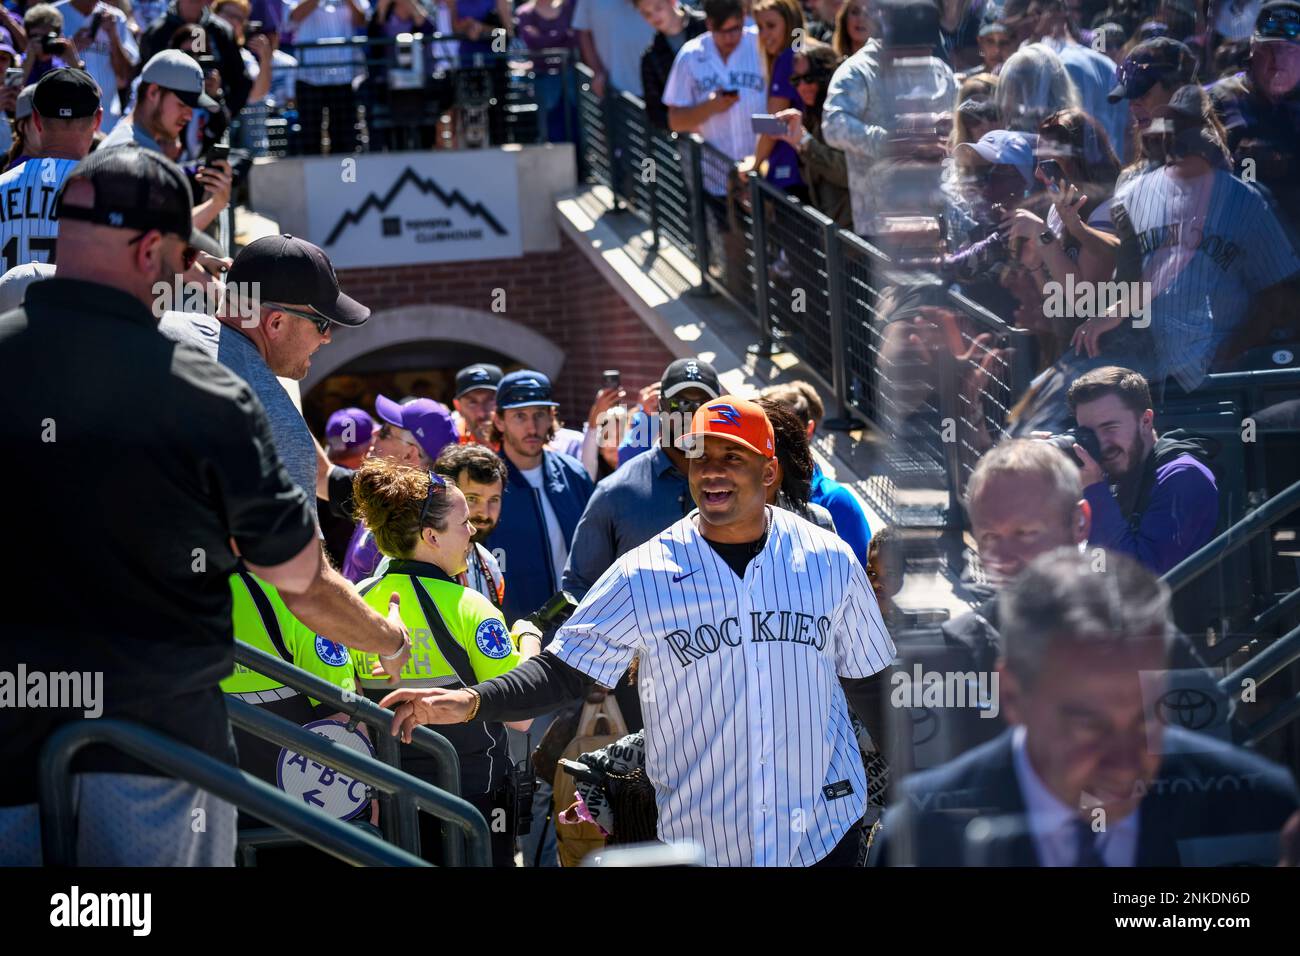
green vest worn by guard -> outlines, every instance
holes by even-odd
[[[381,614],[387,614],[391,593],[400,596],[400,613],[412,640],[412,653],[401,674],[401,688],[459,688],[504,674],[518,665],[519,655],[499,610],[479,592],[463,587],[432,563],[392,559],[383,575],[358,585],[365,602]],[[490,794],[505,784],[509,766],[504,724],[475,721],[435,728],[455,746],[461,761],[462,796]],[[395,688],[383,677],[370,676],[378,655],[352,650],[358,680],[366,695],[377,701]],[[421,751],[403,745],[402,769],[433,782],[432,760]]]
[[[280,658],[345,690],[356,691],[352,659],[347,648],[317,634],[293,616],[274,587],[243,570],[231,575],[229,580],[233,607],[232,619],[235,639]],[[221,690],[230,696],[251,703],[301,726],[314,720],[331,716],[337,709],[236,663],[234,672],[220,683]],[[275,785],[280,746],[234,728],[241,769]]]

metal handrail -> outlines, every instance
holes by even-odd
[[[256,672],[309,695],[370,726],[379,760],[397,769],[401,769],[400,748],[388,731],[395,714],[371,701],[362,694],[344,690],[273,655],[240,641],[235,641],[235,660]],[[458,797],[461,793],[459,757],[451,743],[444,736],[421,726],[412,733],[412,745],[434,758],[434,784],[440,789]],[[418,846],[418,833],[405,830],[411,818],[408,795],[399,792],[395,797],[398,806],[385,816],[381,813],[386,831],[391,824],[397,828],[389,833],[394,842],[404,846]],[[448,827],[442,831],[444,860],[448,866],[464,865],[463,843],[459,831]]]
[[[227,701],[231,722],[249,733],[314,757],[388,793],[407,792],[415,804],[409,809],[413,819],[415,806],[441,819],[458,825],[464,834],[471,866],[491,866],[490,836],[488,825],[481,812],[466,800],[448,793],[377,760],[341,745],[244,701],[233,699]]]
[[[1246,515],[1236,523],[1168,571],[1162,578],[1172,592],[1176,593],[1211,568],[1221,559],[1241,548],[1256,535],[1300,506],[1300,481],[1297,481]]]
[[[1293,663],[1300,659],[1300,627],[1296,627],[1272,643],[1260,653],[1220,680],[1219,685],[1225,694],[1233,695],[1240,690],[1243,681],[1251,679],[1256,685],[1264,683]]]
[[[43,744],[38,769],[38,780],[43,854],[47,865],[73,866],[76,860],[76,832],[71,763],[76,754],[89,745],[108,745],[171,776],[187,782],[260,817],[322,851],[355,865],[426,866],[427,862],[347,824],[297,804],[285,794],[261,780],[153,730],[119,719],[79,720],[57,729]]]

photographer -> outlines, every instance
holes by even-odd
[[[1216,447],[1211,441],[1176,431],[1161,437],[1156,435],[1149,386],[1142,376],[1126,368],[1107,366],[1083,374],[1071,386],[1066,400],[1080,428],[1092,429],[1098,440],[1100,461],[1076,444],[1073,451],[1082,462],[1081,477],[1093,520],[1088,545],[1128,554],[1161,575],[1212,539],[1218,520],[1218,491],[1215,477],[1206,464]]]
[[[30,39],[23,64],[25,85],[35,84],[43,76],[52,70],[64,67],[80,67],[80,60],[75,49],[63,35],[63,16],[55,6],[45,3],[38,3],[29,8],[24,16],[24,27]]]

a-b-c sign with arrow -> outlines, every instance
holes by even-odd
[[[306,805],[316,807],[332,817],[342,820],[349,820],[361,813],[369,804],[365,783],[326,765],[311,756],[282,748],[277,763],[277,784],[285,793]],[[374,757],[375,751],[367,738],[357,730],[348,730],[345,724],[333,720],[320,720],[305,724],[304,728],[366,756]]]
[[[523,255],[520,221],[517,152],[483,151],[376,154],[314,159],[303,162],[311,239],[325,250],[336,268],[430,263],[518,257]]]

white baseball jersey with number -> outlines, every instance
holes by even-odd
[[[896,654],[863,569],[843,540],[786,511],[769,507],[770,533],[741,580],[698,531],[695,512],[621,558],[601,576],[548,649],[560,659],[606,686],[613,686],[636,653],[647,744],[646,770],[656,792],[659,836],[667,842],[692,841],[701,846],[710,865],[806,867],[823,859],[863,815],[868,787],[839,677],[865,678],[885,668]]]
[[[59,224],[56,215],[56,198],[68,173],[79,162],[73,159],[33,158],[0,176],[0,255],[3,259],[2,272],[28,262],[52,263]]]

